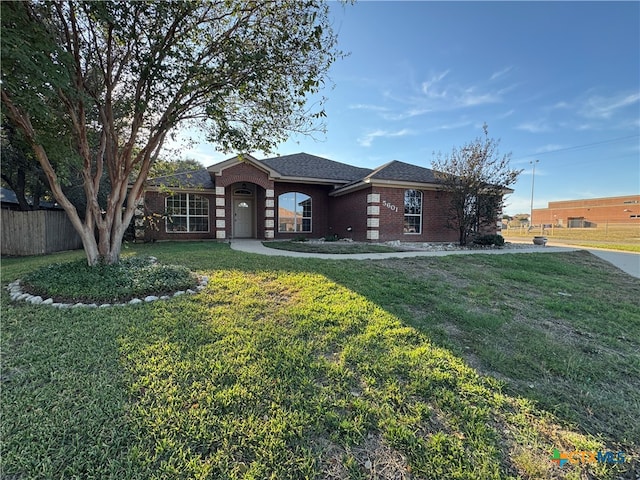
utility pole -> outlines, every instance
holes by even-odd
[[[533,212],[534,190],[535,174],[536,164],[540,162],[537,158],[534,162],[533,160],[529,162],[533,166],[532,175],[531,197],[530,210],[530,220],[529,229],[530,231],[533,224],[532,219],[533,221]]]

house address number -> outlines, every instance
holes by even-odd
[[[384,206],[392,211],[397,212],[398,212],[398,208],[397,206],[390,203],[385,200],[382,201],[383,206]]]

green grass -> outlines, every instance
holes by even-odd
[[[267,241],[262,244],[269,248],[291,251],[311,253],[336,254],[382,253],[396,252],[402,250],[387,245],[383,245],[366,243],[354,243],[338,241],[336,242],[323,242],[325,243],[313,242],[285,241]]]
[[[547,236],[550,243],[564,243],[578,246],[635,252],[640,252],[640,225],[603,225],[591,228],[561,228],[545,229],[543,234]],[[543,233],[537,228],[528,233],[525,229],[515,229],[503,230],[503,234],[507,240],[518,241],[538,235]]]
[[[147,257],[124,256],[119,264],[113,265],[101,264],[90,268],[84,259],[48,265],[28,273],[21,279],[24,290],[44,298],[52,298],[57,302],[71,303],[82,302],[88,303],[99,302],[111,302],[115,303],[149,295],[162,295],[192,288],[198,283],[197,277],[184,266],[172,265],[163,265]]]
[[[640,244],[636,245],[618,244],[609,243],[591,242],[581,242],[572,242],[573,245],[582,246],[592,248],[597,248],[602,249],[623,251],[632,252],[640,252]]]
[[[65,311],[9,301],[6,291],[2,291],[2,375],[0,435],[2,478],[215,478],[471,478],[634,478],[640,454],[638,418],[640,414],[640,288],[637,281],[587,253],[478,255],[367,261],[276,258],[231,251],[228,246],[205,242],[130,246],[127,253],[156,256],[163,263],[183,265],[212,278],[207,288],[197,295],[136,306]],[[568,465],[560,469],[549,460],[554,447],[564,451],[587,450],[625,451],[625,465]],[[49,262],[81,259],[82,253],[2,260],[2,286]]]

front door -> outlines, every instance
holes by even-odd
[[[243,198],[241,199],[234,199],[234,238],[253,238],[253,199],[247,198],[248,199]]]

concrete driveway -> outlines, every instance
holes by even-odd
[[[608,262],[627,273],[637,278],[640,278],[640,253],[636,253],[615,251],[594,249],[585,249],[594,255]]]

